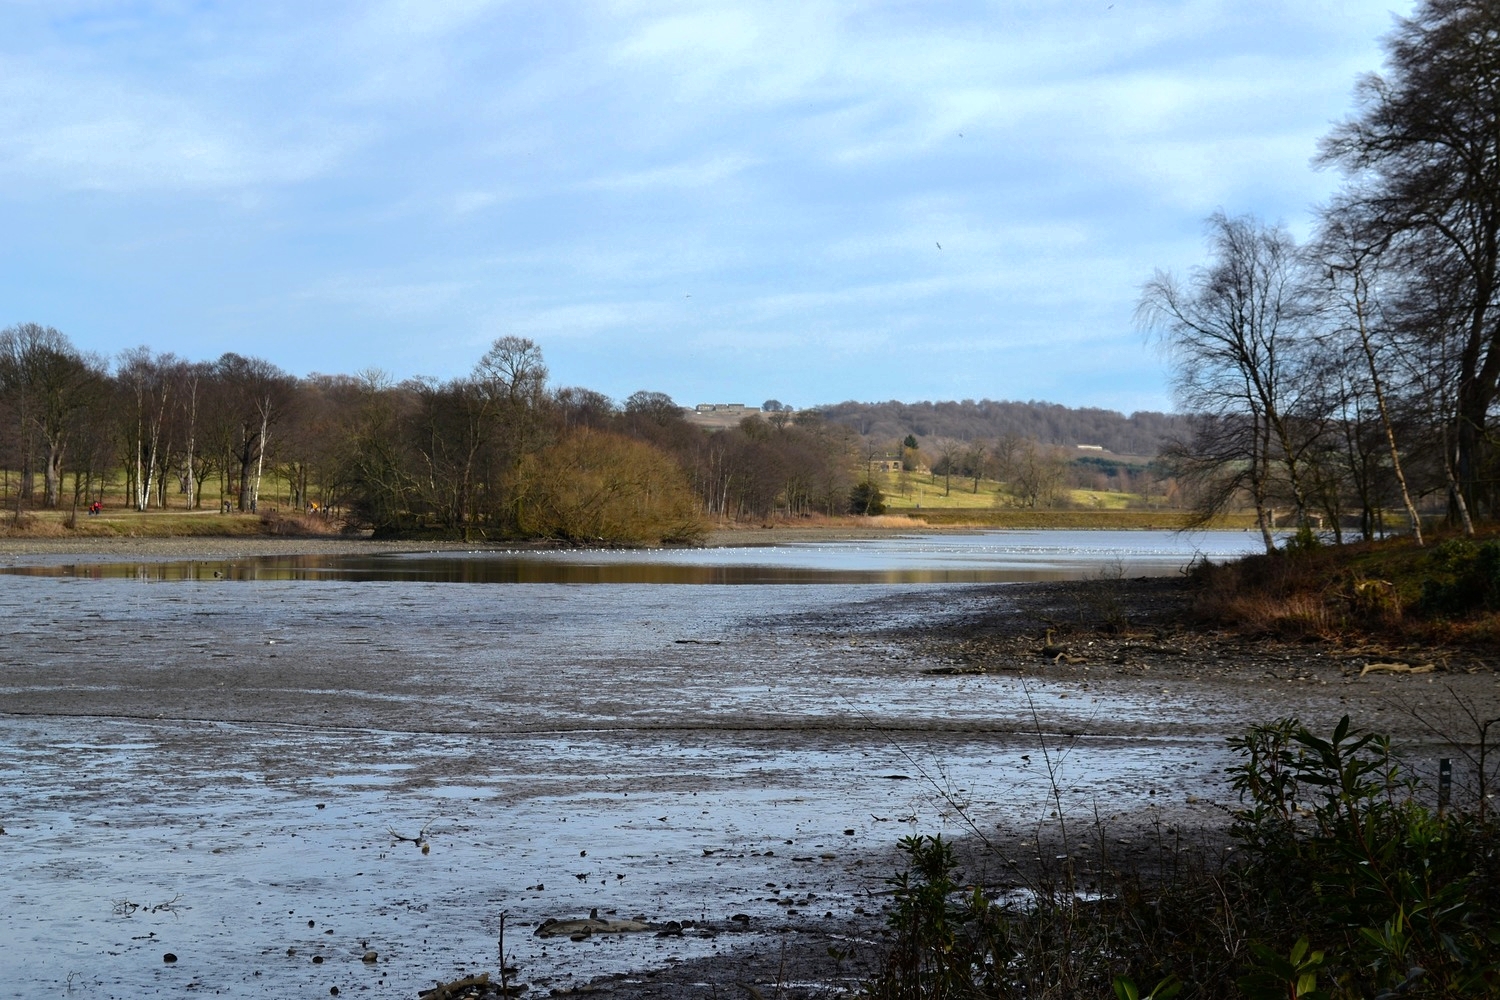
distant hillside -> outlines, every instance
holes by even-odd
[[[979,401],[966,400],[961,402],[871,403],[848,402],[815,408],[826,420],[848,426],[865,437],[898,441],[912,434],[925,443],[933,439],[984,440],[1010,435],[1037,440],[1046,445],[1098,445],[1116,455],[1155,456],[1166,439],[1185,433],[1185,417],[1142,410],[1127,416],[1115,411],[1096,408],[1073,408],[1045,402]]]

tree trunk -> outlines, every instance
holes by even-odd
[[[271,403],[270,398],[266,397],[261,408],[261,423],[254,486],[253,492],[251,496],[250,507],[252,511],[257,510],[262,477],[267,439],[268,425]]]
[[[64,445],[60,442],[48,444],[44,468],[44,504],[48,509],[59,507],[60,501],[62,471],[61,467],[64,455]]]
[[[1462,448],[1456,451],[1450,448],[1445,440],[1443,467],[1447,480],[1450,498],[1450,504],[1460,523],[1466,537],[1473,537],[1475,533],[1464,489],[1464,483],[1457,465],[1463,458]]]
[[[198,505],[198,497],[194,487],[195,472],[194,461],[196,422],[196,393],[198,381],[194,376],[190,382],[188,420],[185,464],[187,475],[186,491],[188,509],[195,509]]]

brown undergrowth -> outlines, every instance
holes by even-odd
[[[1193,613],[1202,622],[1250,634],[1285,639],[1345,640],[1362,635],[1388,642],[1440,644],[1447,646],[1491,646],[1500,640],[1500,532],[1492,529],[1487,536],[1440,538],[1420,549],[1407,539],[1336,546],[1306,544],[1221,565],[1200,564],[1189,572],[1194,591]]]
[[[338,536],[345,533],[342,521],[296,511],[270,510],[257,514],[225,514],[203,511],[136,511],[126,508],[107,508],[103,514],[91,515],[85,510],[23,511],[18,517],[11,511],[0,517],[0,538],[36,539],[205,538],[263,537],[268,536],[316,538]]]

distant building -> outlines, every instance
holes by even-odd
[[[1077,450],[1084,451],[1090,451],[1101,452],[1105,451],[1104,446],[1092,444],[1079,444],[1075,446]]]
[[[695,411],[699,413],[736,413],[747,412],[747,407],[742,403],[700,403],[695,406]],[[758,408],[751,408],[749,412],[759,412]]]

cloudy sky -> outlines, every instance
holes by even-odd
[[[0,0],[0,325],[31,320],[60,328],[80,348],[110,355],[139,344],[202,361],[230,351],[261,356],[297,375],[381,369],[395,377],[463,375],[497,336],[519,334],[540,343],[557,385],[585,385],[620,399],[641,388],[667,392],[680,402],[781,400],[801,406],[850,399],[1036,399],[1125,410],[1171,408],[1163,363],[1131,321],[1139,288],[1157,266],[1181,272],[1202,260],[1203,219],[1217,209],[1284,221],[1298,234],[1340,179],[1310,166],[1317,138],[1349,111],[1355,77],[1381,67],[1380,39],[1413,4],[1389,0],[721,0],[322,0],[318,3],[226,0]]]

